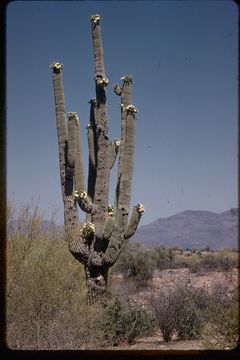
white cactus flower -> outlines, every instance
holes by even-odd
[[[70,118],[74,118],[78,117],[77,114],[77,112],[68,112],[68,117]]]
[[[104,86],[104,87],[108,85],[109,81],[108,79],[100,75],[96,75],[95,78],[95,80],[98,86],[99,85]]]
[[[124,109],[127,110],[129,112],[133,113],[137,113],[138,112],[137,108],[133,105],[131,105],[133,104],[129,105]]]
[[[132,76],[130,75],[126,75],[120,78],[120,79],[124,81],[125,82],[132,82]]]
[[[92,15],[90,18],[90,22],[91,21],[95,24],[99,24],[99,22],[101,18],[101,16],[97,14],[96,15]]]
[[[140,214],[142,214],[145,210],[143,204],[139,203],[136,207],[137,212]]]
[[[95,227],[93,223],[87,222],[87,224],[86,222],[80,232],[83,237],[85,238],[95,233]]]
[[[58,62],[53,62],[50,66],[50,68],[54,69],[61,70],[61,69],[63,66],[64,65]]]
[[[116,138],[114,139],[113,140],[113,144],[115,144],[115,146],[119,147],[121,144],[121,140],[117,138]]]
[[[87,195],[88,194],[84,191],[80,190],[81,191],[74,191],[74,197],[78,199],[86,199]]]
[[[114,207],[110,205],[108,207],[108,213],[111,217],[112,216],[114,211]]]

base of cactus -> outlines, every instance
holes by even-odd
[[[98,302],[104,302],[107,288],[108,276],[108,268],[107,268],[103,266],[98,267],[96,266],[90,266],[86,265],[85,267],[86,283],[88,291],[88,300],[89,304],[92,304]]]

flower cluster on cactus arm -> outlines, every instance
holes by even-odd
[[[114,139],[113,140],[113,145],[117,146],[115,147],[120,147],[121,143],[121,140],[117,138],[116,138]]]
[[[104,87],[106,87],[108,85],[109,81],[109,80],[101,75],[97,75],[94,77],[94,81],[95,80],[97,85]]]
[[[74,118],[78,117],[77,114],[77,112],[68,112],[68,117],[70,118]]]
[[[143,205],[144,204],[139,203],[138,205],[137,203],[136,209],[139,214],[140,214],[144,213],[145,209]]]
[[[114,211],[114,207],[110,205],[108,207],[108,212],[109,216],[113,216]]]
[[[138,110],[135,106],[131,104],[125,107],[124,108],[124,104],[121,104],[121,107],[123,111],[126,111],[130,113],[137,113],[138,111]]]
[[[132,76],[130,75],[126,75],[122,77],[119,79],[124,81],[122,82],[131,83],[132,83]]]
[[[53,69],[53,72],[58,73],[60,73],[63,67],[63,64],[62,64],[58,62],[53,62],[52,64],[51,62],[50,68]]]
[[[97,102],[96,98],[92,98],[87,102],[90,104],[96,105],[97,103]]]
[[[90,17],[90,21],[91,21],[95,24],[99,24],[101,17],[101,16],[97,14],[95,15],[91,15]]]
[[[88,222],[84,224],[80,232],[81,232],[81,234],[83,238],[87,238],[93,235],[94,235],[95,231],[95,225],[93,223],[89,222]]]
[[[74,191],[74,196],[77,200],[82,199],[86,199],[87,197],[87,193],[85,191],[79,190],[81,191]]]
[[[91,123],[88,123],[88,125],[86,127],[87,130],[93,127]]]

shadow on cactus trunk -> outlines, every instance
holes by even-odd
[[[93,43],[95,71],[94,79],[95,83],[96,98],[90,99],[90,122],[87,127],[89,152],[89,160],[87,190],[85,184],[81,143],[80,125],[77,113],[69,112],[66,116],[64,96],[62,69],[63,65],[59,63],[52,63],[56,118],[58,139],[60,174],[64,212],[65,235],[68,242],[70,251],[77,260],[84,265],[90,303],[104,297],[106,293],[109,268],[116,262],[120,254],[123,243],[135,233],[144,209],[143,204],[136,204],[129,219],[129,207],[131,192],[135,146],[136,108],[132,103],[132,76],[122,76],[122,86],[114,85],[113,89],[116,95],[120,96],[121,106],[121,140],[117,139],[109,142],[108,133],[108,114],[106,102],[106,88],[108,81],[105,74],[99,14],[90,17]],[[116,160],[119,153],[118,172],[114,207],[109,204],[109,185],[110,171]],[[78,208],[86,213],[86,221],[82,224],[79,219]]]

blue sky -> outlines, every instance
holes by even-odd
[[[237,31],[238,9],[233,1],[195,1],[21,1],[9,3],[7,11],[7,196],[14,199],[19,207],[32,198],[38,199],[47,219],[53,209],[57,209],[58,222],[63,220],[63,206],[61,197],[52,77],[49,67],[51,62],[58,61],[64,64],[64,80],[66,111],[77,111],[81,124],[83,149],[86,172],[88,155],[86,127],[89,121],[89,101],[94,95],[94,70],[91,32],[89,16],[97,13],[102,16],[101,24],[106,74],[110,82],[107,93],[110,127],[109,136],[113,138],[120,136],[120,109],[119,98],[112,92],[112,85],[120,81],[121,76],[128,74],[133,75],[133,102],[139,110],[137,118],[136,150],[131,207],[138,202],[143,203],[146,209],[140,225],[146,224],[159,218],[170,216],[185,210],[204,210],[221,212],[237,206]],[[116,164],[111,177],[111,190],[110,201],[114,200]]]

